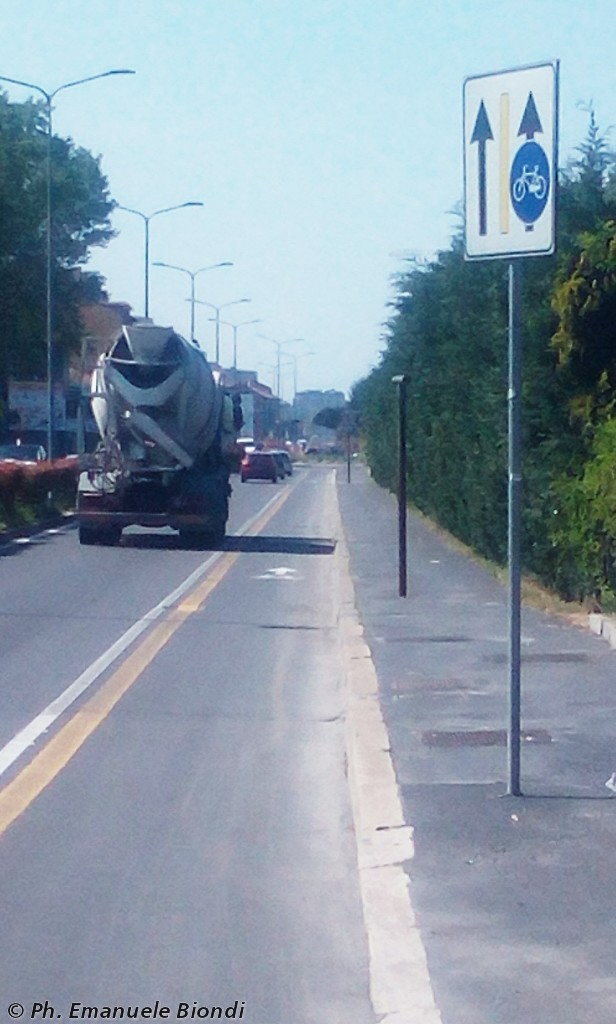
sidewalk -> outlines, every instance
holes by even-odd
[[[411,896],[425,945],[433,988],[443,1024],[614,1024],[616,1016],[616,799],[604,784],[616,767],[616,651],[589,631],[531,609],[524,609],[522,636],[522,797],[507,797],[508,640],[507,591],[486,572],[444,542],[422,520],[409,516],[409,597],[398,598],[397,508],[394,497],[377,487],[362,466],[354,466],[350,485],[342,468],[338,475],[338,490],[359,614],[378,675],[382,704],[407,823],[414,828],[415,857],[407,864]]]

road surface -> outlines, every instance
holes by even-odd
[[[22,1004],[25,1019],[91,1019],[107,1007],[147,1007],[164,1019],[202,1019],[220,1006],[224,1016],[258,1024],[371,1024],[376,1019],[370,997],[369,946],[363,914],[357,847],[347,773],[344,655],[339,635],[340,537],[333,469],[299,470],[286,484],[235,483],[228,542],[217,552],[182,550],[173,532],[129,531],[118,548],[79,547],[74,527],[49,532],[1,550],[0,769],[0,887],[2,910],[0,977],[4,1019],[9,1004]]]

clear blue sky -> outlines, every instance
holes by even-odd
[[[229,259],[235,267],[209,271],[197,279],[197,297],[218,305],[248,296],[252,302],[221,314],[237,321],[260,317],[264,323],[239,331],[239,363],[272,384],[272,371],[258,363],[275,363],[275,346],[257,337],[257,331],[281,340],[303,337],[290,351],[315,353],[298,360],[299,387],[347,389],[379,360],[394,274],[404,268],[404,254],[428,256],[448,244],[456,221],[450,212],[462,195],[462,84],[465,76],[556,58],[561,60],[561,164],[585,135],[587,117],[578,104],[592,100],[603,128],[616,119],[615,0],[277,0],[24,0],[19,4],[4,1],[0,39],[0,74],[37,83],[49,91],[66,82],[117,67],[135,68],[137,75],[98,81],[59,94],[55,103],[54,129],[100,156],[115,201],[146,213],[189,200],[202,200],[206,206],[163,215],[151,222],[151,258],[193,269]],[[137,314],[143,313],[143,223],[117,210],[112,221],[119,234],[105,250],[95,250],[89,266],[105,275],[112,300],[128,300]],[[156,320],[189,334],[189,277],[169,270],[151,268],[150,312]],[[197,308],[197,337],[213,356],[213,327],[205,306]],[[223,335],[223,363],[231,360],[231,331]],[[10,99],[25,100],[28,91],[7,85]],[[285,397],[291,396],[291,373],[285,379]]]

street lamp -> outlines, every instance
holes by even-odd
[[[392,381],[398,388],[398,402],[399,408],[398,423],[399,443],[398,448],[399,461],[398,482],[399,570],[399,596],[403,597],[407,596],[407,531],[406,527],[407,507],[407,467],[406,444],[407,418],[407,386],[409,382],[408,375],[400,374],[392,377]]]
[[[149,222],[156,217],[163,214],[188,207],[201,207],[205,204],[200,201],[189,201],[183,203],[160,209],[155,211],[151,214],[147,215],[140,211],[120,204],[115,205],[117,209],[139,216],[144,221],[145,233],[145,285],[144,314],[147,319],[149,316]]]
[[[48,424],[47,439],[47,457],[50,461],[53,456],[53,394],[52,371],[52,293],[51,280],[52,276],[51,227],[51,150],[52,128],[52,101],[59,92],[95,80],[116,75],[136,74],[133,69],[114,69],[66,83],[49,92],[36,84],[0,75],[0,80],[34,90],[45,98],[47,123],[46,180],[46,327]]]
[[[197,304],[204,305],[214,310],[216,314],[214,319],[216,324],[216,364],[220,366],[220,311],[233,305],[250,302],[251,300],[247,298],[241,298],[243,299],[234,300],[217,306],[211,303],[196,299],[194,300]]]
[[[308,352],[304,352],[297,355],[293,353],[282,353],[290,358],[289,359],[293,361],[293,401],[294,403],[298,388],[297,386],[298,382],[297,361],[300,359],[317,354],[313,351]]]
[[[280,382],[281,354],[282,346],[305,341],[305,339],[301,337],[289,339],[282,341],[261,334],[258,336],[271,342],[277,346],[277,362],[276,389],[278,397],[280,397]]]
[[[219,323],[232,328],[233,332],[233,369],[237,370],[237,332],[240,327],[263,322],[263,320],[259,318],[235,324],[227,321],[220,320]]]
[[[205,271],[222,267],[228,267],[233,266],[232,262],[226,261],[200,268],[195,271],[190,271],[189,269],[161,261],[155,261],[152,266],[162,267],[172,269],[188,274],[191,279],[191,319],[190,338],[194,343],[195,329],[195,278],[200,274]]]

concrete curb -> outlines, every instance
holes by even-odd
[[[414,858],[413,827],[406,824],[391,754],[391,743],[380,705],[377,674],[358,614],[343,521],[336,488],[338,580],[340,650],[346,683],[346,747],[347,769],[356,839],[361,900],[368,942],[370,971],[370,995],[374,1011],[381,1024],[441,1024],[441,1017],[434,998],[423,941],[410,896],[409,881],[405,866]]]
[[[608,616],[598,613],[591,613],[588,617],[588,626],[590,631],[606,640],[612,649],[616,649],[616,617]]]

